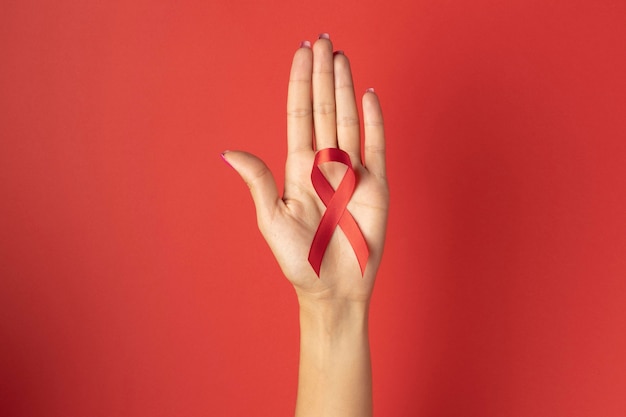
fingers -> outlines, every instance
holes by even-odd
[[[323,149],[337,146],[350,154],[353,164],[358,165],[361,161],[359,118],[349,60],[341,51],[333,54],[333,46],[327,34],[322,34],[312,47],[309,42],[303,42],[294,55],[290,76],[287,105],[288,125],[288,153]],[[385,143],[382,113],[376,94],[371,91],[363,95],[363,104],[365,135],[365,159],[369,170],[378,177],[385,178]]]
[[[281,201],[273,175],[264,162],[257,157],[246,152],[236,151],[229,151],[222,154],[223,159],[234,169],[235,169],[246,183],[250,189],[257,213],[258,220],[271,218],[275,210]]]
[[[336,102],[336,120],[338,144],[339,148],[349,153],[354,165],[360,164],[360,143],[359,120],[349,60],[344,56],[342,52],[335,53],[334,62],[335,98]]]
[[[303,151],[312,151],[313,147],[313,127],[312,112],[311,89],[313,57],[309,42],[305,41],[296,52],[293,59],[290,75],[288,91],[287,106],[287,122],[288,144],[288,152],[291,153]]]
[[[332,44],[329,39],[328,34],[322,34],[313,46],[313,69],[312,80],[313,102],[313,114],[315,138],[316,150],[337,146],[336,135],[336,120],[335,109],[334,70]]]
[[[364,95],[362,100],[364,121],[365,139],[365,167],[376,177],[382,179],[386,179],[385,150],[385,140],[383,119],[381,107],[378,98],[373,89],[369,89]]]

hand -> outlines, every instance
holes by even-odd
[[[385,171],[385,145],[382,112],[377,95],[370,89],[362,97],[365,138],[365,160],[361,160],[360,125],[349,60],[342,52],[333,54],[333,46],[327,35],[321,35],[312,47],[305,41],[294,55],[289,82],[287,106],[288,146],[284,192],[281,199],[272,174],[263,161],[251,154],[239,151],[227,151],[223,157],[241,176],[250,188],[256,209],[259,228],[275,256],[283,272],[294,286],[300,300],[362,301],[369,302],[383,250],[388,210],[388,188]],[[316,149],[338,147],[349,154],[357,179],[356,187],[347,208],[355,219],[368,245],[369,258],[363,277],[350,243],[338,225],[324,255],[319,279],[308,261],[310,246],[325,208],[312,185],[310,176]],[[339,185],[346,167],[333,161],[320,167],[335,189]]]

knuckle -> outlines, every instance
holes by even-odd
[[[270,174],[270,170],[267,166],[263,164],[263,166],[259,167],[254,173],[253,175],[249,177],[248,181],[246,181],[247,186],[248,184],[249,189],[253,189],[257,183],[263,179],[265,177]]]
[[[315,76],[327,77],[334,74],[334,70],[332,62],[329,64],[317,66],[314,66],[312,73]]]
[[[301,118],[310,116],[312,112],[310,108],[296,107],[287,110],[287,116],[291,118]]]
[[[354,116],[345,116],[337,118],[337,126],[344,127],[351,127],[358,126],[359,124],[359,118]]]
[[[313,109],[314,113],[321,115],[327,115],[334,114],[336,109],[335,103],[318,103],[316,104],[315,104]]]
[[[383,121],[381,120],[369,120],[365,122],[364,125],[370,127],[383,127],[384,125]]]
[[[303,84],[307,85],[311,83],[311,79],[309,78],[301,78],[293,77],[289,79],[289,84],[295,84],[295,85],[299,84]]]
[[[336,80],[335,90],[341,91],[346,89],[349,94],[353,91],[354,87],[353,83],[349,81],[345,80]]]
[[[368,153],[373,154],[382,154],[384,155],[386,151],[384,146],[376,145],[367,145],[366,143],[365,147],[365,151]]]

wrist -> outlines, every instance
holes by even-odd
[[[371,370],[368,334],[368,319],[369,301],[363,302],[300,298],[300,359],[297,416],[341,415],[360,416],[371,416],[372,401]]]
[[[310,337],[315,340],[316,344],[328,342],[328,343],[357,338],[367,338],[369,305],[369,301],[325,300],[304,298],[299,297],[301,337]]]

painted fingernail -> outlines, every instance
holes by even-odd
[[[321,33],[318,38],[320,39],[324,39],[328,40],[330,39],[330,35],[327,33]]]
[[[336,55],[345,55],[343,50],[337,50],[336,52],[335,50],[333,54]]]
[[[229,152],[228,150],[225,151],[220,154],[220,155],[224,162],[232,168],[232,166],[228,161],[225,156],[225,154]]]
[[[309,41],[305,40],[306,41],[302,41],[299,46],[301,48],[311,48],[311,43]]]
[[[375,92],[374,88],[370,88],[372,87],[368,88],[367,87],[366,92],[376,93]]]

